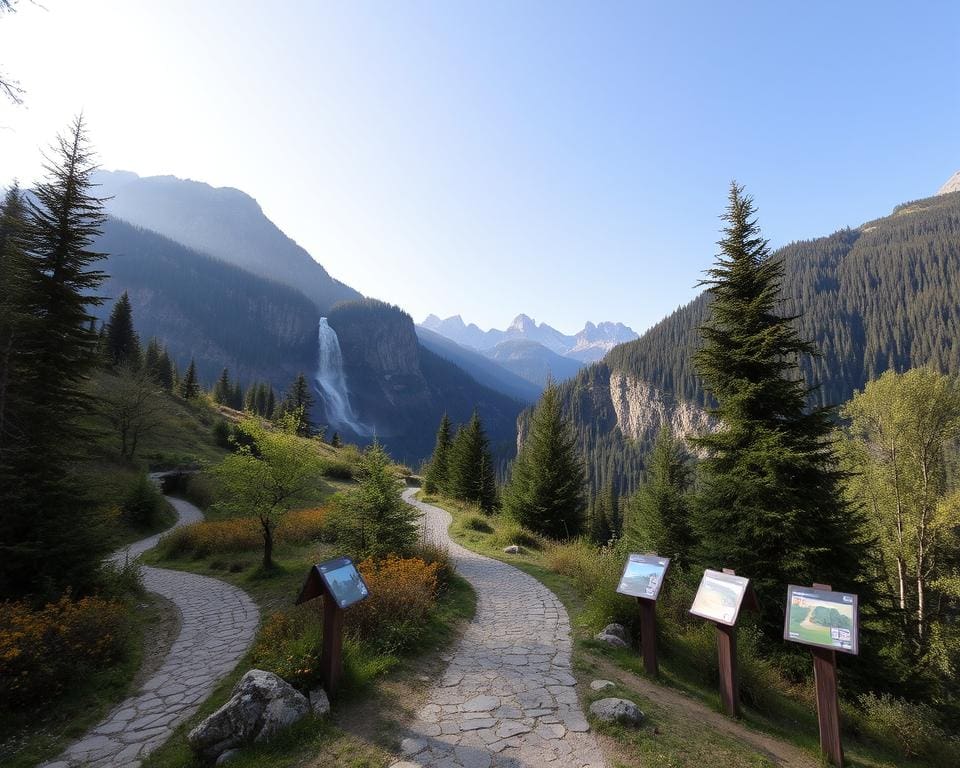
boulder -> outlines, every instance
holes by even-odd
[[[595,691],[603,690],[604,689],[615,686],[615,683],[612,681],[604,679],[599,679],[597,680],[593,680],[590,684],[590,688]]]
[[[521,554],[521,547],[518,545],[511,545],[504,548],[503,552],[507,554]]]
[[[328,696],[322,687],[318,687],[309,693],[309,700],[311,709],[314,715],[320,717],[327,715],[331,708]]]
[[[621,624],[613,623],[608,625],[600,632],[595,635],[594,639],[612,646],[612,647],[623,648],[629,647],[629,642],[626,629]]]
[[[188,733],[188,742],[193,750],[207,760],[216,760],[221,754],[247,743],[266,740],[309,714],[311,707],[308,699],[275,674],[261,670],[250,670],[240,680],[234,688],[231,698],[221,707]]]
[[[602,722],[617,722],[632,725],[637,725],[645,719],[644,713],[639,709],[635,703],[629,700],[618,698],[605,698],[592,703],[589,708],[590,713]]]

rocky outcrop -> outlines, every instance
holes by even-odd
[[[614,623],[608,625],[600,632],[595,635],[593,639],[617,648],[624,648],[629,647],[628,636],[626,629],[620,624]]]
[[[676,436],[684,440],[691,436],[717,430],[717,422],[703,408],[687,402],[675,399],[645,382],[618,371],[612,371],[610,375],[610,396],[618,425],[623,435],[631,439],[646,442],[652,439],[665,427],[669,427]]]
[[[937,193],[939,195],[960,191],[960,171],[957,171],[941,186]]]
[[[223,754],[244,744],[266,740],[303,718],[312,711],[308,699],[275,674],[261,670],[250,670],[238,682],[229,701],[204,720],[188,734],[188,742],[193,750],[206,760],[215,760]]]

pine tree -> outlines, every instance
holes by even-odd
[[[690,493],[692,474],[689,457],[682,443],[676,439],[668,426],[660,431],[652,451],[648,457],[645,481],[629,502],[628,521],[625,538],[629,547],[635,551],[652,551],[672,559],[675,566],[688,563],[694,541],[690,517]]]
[[[444,412],[437,434],[435,446],[424,479],[424,490],[428,493],[446,492],[448,485],[449,466],[451,442],[451,423],[448,415]]]
[[[160,353],[158,365],[157,381],[163,390],[169,393],[173,392],[177,377],[175,368],[165,346]]]
[[[274,412],[276,408],[276,397],[272,386],[266,383],[264,386],[265,395],[263,415],[268,416]]]
[[[224,368],[220,376],[213,389],[212,396],[215,403],[223,405],[227,405],[232,392],[232,387],[230,383],[228,369]]]
[[[16,434],[4,446],[0,467],[0,599],[27,595],[53,597],[69,585],[78,593],[90,588],[96,577],[102,558],[110,545],[70,468],[88,435],[83,423],[94,407],[84,385],[96,362],[96,335],[90,332],[91,308],[102,302],[95,293],[104,275],[94,267],[103,255],[90,250],[104,219],[101,201],[91,195],[93,164],[82,120],[78,117],[67,136],[60,138],[46,167],[46,178],[37,185],[25,207],[26,227],[16,241],[23,258],[24,295],[29,297],[32,320],[28,334],[22,338],[23,366],[17,370]]]
[[[148,343],[144,356],[144,368],[149,379],[155,384],[160,385],[160,367],[161,349],[158,340],[153,336]]]
[[[310,416],[310,412],[314,404],[314,398],[304,373],[300,373],[294,381],[284,399],[282,406],[282,413],[294,414],[298,421],[297,433],[302,436],[309,436],[314,430],[314,426]]]
[[[234,385],[229,397],[229,406],[235,410],[243,410],[243,406],[244,402],[243,397],[243,388],[238,380]]]
[[[331,438],[331,446],[335,448],[340,448],[342,445],[342,441],[339,433],[335,431]]]
[[[195,398],[200,394],[200,386],[197,378],[195,362],[192,357],[188,368],[180,384],[180,396],[187,400]]]
[[[607,545],[613,537],[613,532],[611,526],[607,509],[607,494],[599,493],[594,499],[590,506],[588,513],[588,534],[591,541],[598,545]]]
[[[125,365],[133,369],[139,368],[141,361],[141,351],[139,338],[134,327],[132,309],[128,294],[124,292],[115,304],[106,327],[105,350],[108,362],[115,367]]]
[[[797,360],[814,352],[812,344],[799,336],[792,317],[778,314],[784,265],[771,255],[756,222],[754,204],[739,185],[731,185],[720,257],[704,282],[712,299],[710,320],[700,328],[704,343],[694,360],[707,391],[715,398],[720,429],[695,441],[709,456],[702,462],[701,484],[694,521],[701,564],[714,568],[731,567],[755,581],[771,636],[781,632],[784,584],[832,583],[838,589],[853,589],[861,554],[859,518],[844,503],[831,434],[830,412],[825,409],[806,410],[809,391],[801,376]]]
[[[577,535],[581,530],[586,504],[583,462],[575,447],[575,436],[561,409],[560,399],[556,386],[550,381],[535,409],[531,420],[529,432],[514,463],[511,478],[504,491],[504,511],[521,524],[535,531],[554,538],[568,538]]]
[[[486,512],[490,513],[496,508],[497,497],[492,457],[489,450],[488,441],[478,414],[475,410],[470,422],[460,428],[450,450],[450,457],[448,469],[448,491],[454,498],[477,504]]]

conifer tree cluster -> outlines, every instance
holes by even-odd
[[[272,386],[267,382],[255,382],[248,387],[244,396],[243,403],[243,410],[255,414],[264,418],[268,418],[272,417],[276,408],[276,395]]]
[[[556,386],[550,381],[532,416],[529,432],[513,466],[510,480],[504,490],[504,511],[522,525],[546,536],[565,539],[578,535],[583,528],[586,505],[583,462],[575,446],[575,437],[568,421],[562,413],[560,400]]]
[[[587,511],[585,532],[593,543],[605,545],[623,535],[624,520],[620,498],[612,484],[607,483],[598,492],[592,500]]]
[[[224,367],[220,376],[214,386],[212,393],[212,397],[215,403],[227,406],[236,410],[242,410],[244,406],[244,397],[242,387],[239,382],[231,383],[228,369]]]
[[[292,383],[289,389],[277,408],[277,412],[273,414],[274,419],[280,419],[285,415],[290,414],[296,421],[297,425],[296,430],[299,436],[309,436],[317,430],[311,419],[310,413],[315,401],[310,385],[307,380],[305,374],[301,372]]]
[[[94,407],[82,385],[98,361],[96,333],[92,330],[92,309],[102,301],[96,292],[104,276],[96,267],[103,255],[90,250],[103,222],[102,203],[92,194],[93,159],[82,118],[77,118],[66,135],[58,139],[46,167],[46,176],[26,199],[15,186],[6,194],[0,213],[0,271],[4,284],[0,296],[0,554],[0,599],[33,595],[39,598],[56,595],[69,585],[81,592],[92,584],[109,543],[100,535],[90,507],[71,471],[72,461],[86,436],[82,420]]]
[[[442,418],[437,437],[437,442],[425,476],[425,484],[429,492],[439,492],[456,499],[476,504],[487,513],[491,513],[496,509],[498,501],[493,460],[488,440],[478,413],[475,410],[469,422],[459,427],[455,437],[451,440],[451,423],[446,413]]]

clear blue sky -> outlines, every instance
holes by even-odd
[[[953,2],[657,3],[623,2],[236,2],[44,0],[42,9],[21,1],[18,14],[0,18],[0,69],[19,78],[27,91],[25,108],[0,105],[0,179],[36,177],[39,149],[83,107],[104,166],[151,174],[169,173],[245,190],[258,199],[268,215],[335,275],[364,293],[399,303],[419,321],[429,312],[501,327],[521,311],[571,333],[587,320],[618,319],[640,331],[695,295],[694,284],[713,256],[727,185],[735,177],[757,198],[764,231],[775,245],[828,232],[885,214],[898,202],[932,194],[960,165],[960,4]]]

